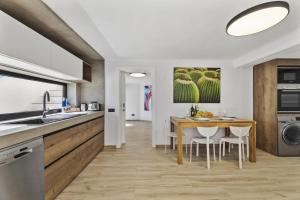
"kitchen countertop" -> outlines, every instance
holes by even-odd
[[[99,117],[104,116],[104,111],[95,111],[91,112],[78,112],[72,114],[81,114],[85,113],[87,114],[68,119],[47,124],[37,125],[10,124],[4,124],[2,121],[0,124],[0,149],[4,148],[36,138],[41,137],[50,133],[54,132],[88,121]],[[35,118],[37,117],[32,117]]]

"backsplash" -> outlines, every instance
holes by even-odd
[[[0,114],[23,112],[42,110],[43,104],[42,105],[43,99],[43,95],[46,90],[50,93],[50,102],[47,102],[47,109],[56,109],[61,108],[61,104],[63,95],[63,86],[51,83],[41,82],[33,80],[30,80],[19,78],[4,75],[0,75]]]

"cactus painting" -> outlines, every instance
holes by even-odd
[[[183,67],[175,67],[173,77],[173,102],[176,103],[220,103],[221,75],[221,68],[191,67],[187,68]]]

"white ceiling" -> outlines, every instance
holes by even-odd
[[[225,29],[227,22],[238,13],[248,8],[267,1],[259,0],[167,0],[77,0],[79,4],[84,10],[98,30],[118,57],[138,59],[235,59],[294,31],[300,28],[300,0],[290,0],[290,13],[288,17],[278,25],[268,30],[254,35],[242,37],[233,37],[226,34]],[[77,1],[43,0],[50,4],[55,2],[56,6],[52,8],[56,11],[60,4],[59,2],[73,4]],[[72,21],[73,25],[76,25],[76,21]],[[62,11],[60,14],[65,15]]]

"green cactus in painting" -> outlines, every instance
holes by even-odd
[[[195,83],[197,84],[198,80],[202,77],[203,77],[203,73],[202,72],[198,70],[193,70],[195,71],[190,71],[188,74]]]
[[[199,89],[199,94],[201,98],[200,101],[200,103],[219,103],[220,101],[220,80],[212,78],[207,77],[203,77],[198,80],[197,85]]]
[[[217,72],[216,78],[220,80],[221,79],[221,75],[220,72]]]
[[[175,73],[188,73],[188,70],[186,69],[180,68],[176,69],[175,67]]]
[[[199,71],[203,72],[207,71],[207,68],[203,67],[198,68],[199,70]]]
[[[198,103],[199,101],[199,92],[197,86],[191,79],[192,78],[185,76],[187,77],[181,77],[182,79],[177,78],[179,79],[174,80],[174,89],[173,93],[174,97],[173,96],[174,103]]]
[[[216,79],[217,77],[220,81],[221,77],[221,69],[217,69],[216,72],[217,74]]]
[[[183,73],[175,73],[174,76],[174,80],[179,79],[187,80],[191,79],[190,75]]]
[[[204,74],[205,77],[212,78],[217,78],[218,74],[218,72],[214,71],[205,71]]]

